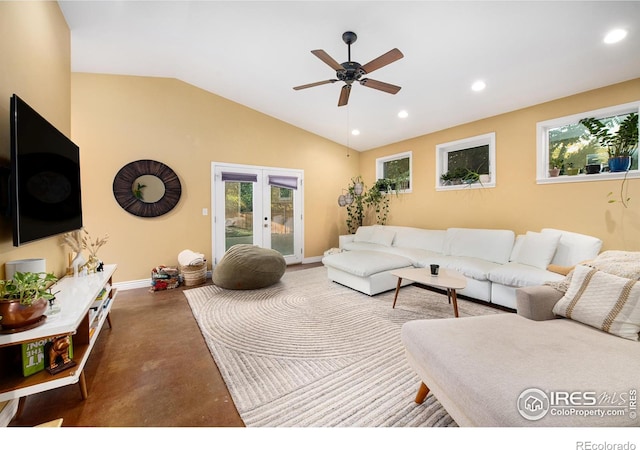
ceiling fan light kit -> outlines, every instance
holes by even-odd
[[[348,61],[340,64],[322,49],[310,51],[322,61],[336,71],[336,78],[293,87],[294,90],[299,90],[340,81],[345,83],[341,90],[338,102],[338,106],[344,106],[348,104],[351,89],[353,82],[359,82],[361,85],[395,95],[402,87],[384,82],[363,77],[374,71],[402,58],[404,56],[401,51],[395,48],[363,65],[355,61],[351,61],[351,45],[357,40],[357,36],[353,31],[348,31],[342,34],[342,39],[348,47]]]

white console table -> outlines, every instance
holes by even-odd
[[[117,265],[104,265],[104,271],[80,277],[67,276],[59,280],[52,288],[56,296],[55,305],[60,308],[59,312],[47,317],[44,324],[30,330],[9,334],[0,334],[0,401],[20,398],[22,403],[25,396],[80,382],[81,395],[84,400],[87,396],[87,389],[83,370],[105,321],[111,322],[109,314],[116,297],[116,290],[112,288],[112,277]],[[64,335],[72,335],[73,345],[73,360],[76,365],[53,375],[46,370],[24,377],[21,371],[21,344]],[[98,306],[100,314],[95,314],[91,309],[96,307],[94,302],[105,286],[108,290],[108,295],[102,304]]]

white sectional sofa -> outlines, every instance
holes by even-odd
[[[427,267],[431,264],[438,264],[442,267],[459,271],[467,278],[467,287],[457,292],[466,296],[514,309],[516,305],[515,290],[520,287],[540,285],[547,281],[559,281],[565,278],[563,274],[548,270],[550,264],[556,267],[568,267],[597,256],[603,243],[597,238],[572,232],[548,228],[518,236],[511,230],[452,228],[445,230],[434,230],[411,227],[374,225],[360,227],[355,234],[339,236],[339,245],[342,252],[330,254],[322,258],[330,279],[369,295],[395,289],[398,279],[390,274],[393,270],[405,267]]]

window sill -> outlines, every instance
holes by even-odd
[[[625,178],[625,173],[627,173],[626,179],[631,179],[640,178],[640,170],[632,170],[628,172],[614,172],[616,173],[609,172],[594,174],[580,174],[571,176],[569,175],[563,175],[556,177],[552,177],[538,178],[536,181],[537,184],[555,184],[581,182],[601,181],[610,180],[621,180]]]

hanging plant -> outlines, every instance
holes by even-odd
[[[352,178],[347,190],[352,199],[352,202],[346,205],[347,211],[347,222],[346,220],[347,229],[350,234],[354,234],[363,223],[365,212],[364,198],[363,194],[365,191],[365,185],[360,175],[356,177]]]

